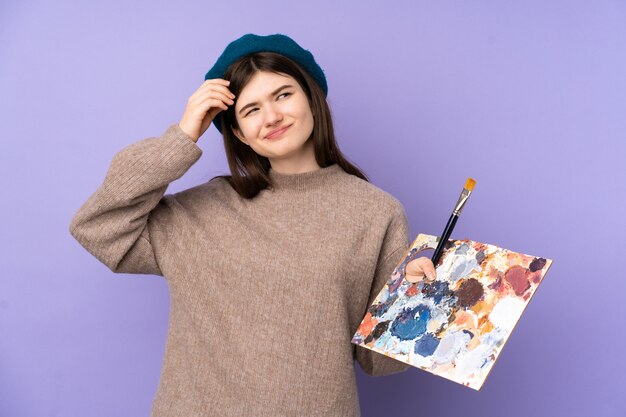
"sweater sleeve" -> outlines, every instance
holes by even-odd
[[[178,123],[168,127],[162,136],[144,139],[126,147],[114,155],[103,182],[73,216],[69,228],[71,235],[89,252],[115,273],[126,273],[163,275],[156,257],[150,234],[157,229],[166,230],[168,225],[155,219],[168,219],[168,216],[154,216],[156,210],[170,210],[171,204],[158,204],[171,196],[163,196],[169,183],[179,178],[200,158],[202,151],[196,143],[180,129]]]
[[[389,279],[394,269],[400,262],[403,255],[408,249],[410,245],[410,230],[406,213],[401,203],[397,201],[393,216],[388,228],[383,242],[370,292],[366,309],[361,316],[365,317],[367,310]],[[372,376],[383,376],[401,372],[407,370],[410,365],[358,345],[354,345],[356,359],[363,371]]]

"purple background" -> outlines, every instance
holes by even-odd
[[[285,33],[313,52],[328,77],[330,103],[341,150],[370,176],[371,181],[403,201],[410,220],[412,237],[420,233],[439,234],[468,175],[478,182],[453,235],[555,260],[479,393],[415,368],[400,375],[372,379],[356,368],[363,415],[494,416],[617,416],[626,414],[624,342],[626,281],[623,273],[626,133],[626,4],[622,1],[556,1],[360,2],[162,2],[10,2],[0,4],[0,119],[2,130],[0,165],[3,192],[0,272],[0,416],[148,416],[159,377],[167,327],[169,296],[165,280],[154,276],[114,274],[85,251],[68,233],[70,218],[102,181],[114,153],[130,143],[163,133],[166,127],[179,121],[189,96],[201,85],[204,75],[228,43],[245,33]],[[205,154],[167,193],[182,190],[228,171],[218,131],[212,127],[198,142]]]

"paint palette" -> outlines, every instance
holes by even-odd
[[[404,268],[421,251],[436,248],[437,236],[419,234],[370,307],[352,339],[353,343],[393,358],[476,390],[480,389],[512,331],[551,265],[553,260],[518,253],[495,246],[468,240],[449,240],[436,267],[437,279],[431,283],[423,281],[411,283],[405,279]]]

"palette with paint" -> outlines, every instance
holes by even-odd
[[[421,251],[436,248],[437,236],[419,234],[392,273],[388,281],[372,303],[352,339],[353,343],[393,358],[476,390],[480,389],[512,331],[551,265],[552,260],[515,252],[495,246],[469,240],[449,240],[436,267],[437,279],[431,283],[424,282],[410,283],[405,279],[404,268]]]

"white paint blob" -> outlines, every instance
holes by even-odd
[[[512,329],[521,315],[525,307],[525,302],[522,300],[516,297],[509,296],[501,299],[494,307],[492,311],[489,315],[489,320],[497,327],[512,330]]]

